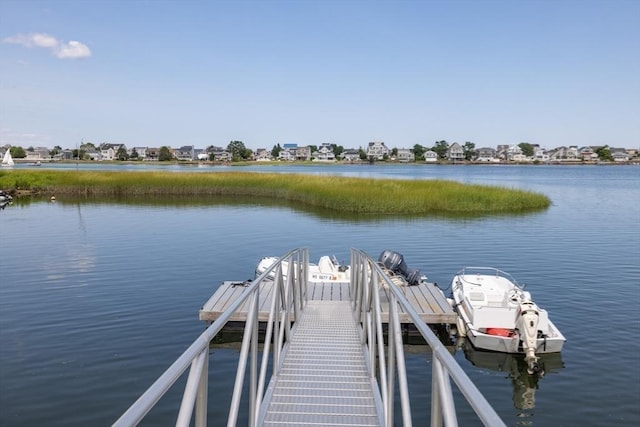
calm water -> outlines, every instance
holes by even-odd
[[[368,166],[294,167],[279,169],[259,166],[241,169],[417,179],[443,178],[529,189],[549,195],[554,204],[545,212],[522,216],[472,219],[393,219],[344,217],[244,201],[217,206],[183,202],[159,206],[65,201],[15,204],[0,212],[0,426],[110,425],[204,329],[196,314],[221,281],[250,278],[257,260],[265,255],[281,255],[293,247],[309,246],[313,260],[326,253],[347,261],[350,246],[363,249],[375,257],[385,248],[401,251],[410,267],[419,268],[444,289],[457,270],[470,264],[500,267],[524,283],[568,339],[561,356],[545,360],[547,375],[537,381],[521,374],[520,359],[460,349],[454,355],[508,425],[567,426],[640,425],[640,256],[640,167],[485,166],[481,167]],[[210,425],[224,425],[238,350],[231,346],[212,349]],[[411,348],[408,358],[414,412],[419,424],[428,424],[431,357],[425,347]],[[152,412],[147,425],[174,424],[177,390]],[[459,401],[460,425],[480,425],[467,407]],[[199,168],[206,172],[224,168]]]

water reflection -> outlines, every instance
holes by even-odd
[[[469,341],[462,338],[458,342],[458,347],[462,349],[466,358],[476,367],[501,372],[505,372],[512,385],[513,391],[512,400],[518,416],[520,418],[519,425],[532,425],[531,419],[535,405],[535,399],[539,381],[544,381],[541,375],[527,373],[527,366],[523,355],[518,355],[480,350],[474,348]],[[561,353],[549,353],[547,354],[539,354],[539,364],[545,374],[554,373],[564,368]]]
[[[21,206],[28,206],[34,203],[55,202],[64,205],[86,205],[109,206],[118,205],[138,207],[165,207],[184,208],[225,206],[236,207],[265,207],[289,209],[322,220],[340,221],[356,223],[376,222],[389,219],[410,220],[429,218],[443,220],[456,221],[483,220],[489,218],[516,218],[532,217],[543,214],[545,210],[539,211],[504,213],[477,213],[447,212],[416,214],[393,214],[385,213],[379,214],[346,212],[338,209],[321,208],[298,202],[266,197],[251,196],[189,195],[176,195],[172,194],[163,196],[88,196],[66,195],[57,197],[41,196],[22,197],[13,201]]]

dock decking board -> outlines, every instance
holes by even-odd
[[[401,288],[406,298],[423,320],[428,324],[455,324],[458,317],[434,283],[422,283],[415,286],[406,286]],[[224,281],[204,305],[199,313],[200,320],[213,322],[242,294],[246,287],[242,282]],[[331,283],[309,282],[307,289],[307,296],[310,301],[346,301],[350,299],[348,282]],[[273,282],[267,281],[260,284],[260,303],[258,317],[260,322],[267,321],[273,289]],[[382,321],[387,323],[389,306],[388,289],[384,288],[380,291],[380,297],[382,308]],[[239,311],[232,316],[230,321],[246,321],[249,303],[245,302]],[[408,315],[401,310],[399,310],[401,323],[412,323]]]

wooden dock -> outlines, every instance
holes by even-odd
[[[457,320],[457,315],[434,283],[421,283],[417,285],[400,287],[407,299],[425,323],[432,325],[455,324]],[[246,288],[249,282],[233,281],[224,281],[202,308],[199,312],[199,318],[204,321],[213,322],[238,298]],[[307,289],[308,299],[312,301],[350,301],[349,288],[349,282],[309,282]],[[260,286],[259,322],[264,322],[268,320],[269,311],[273,288],[273,281],[264,281]],[[379,291],[382,308],[382,322],[388,322],[388,311],[389,301],[387,289],[383,288]],[[230,322],[242,322],[246,320],[249,303],[247,302],[231,317]],[[413,323],[404,311],[400,310],[400,320],[404,325]]]

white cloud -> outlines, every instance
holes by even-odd
[[[83,58],[91,56],[91,52],[89,48],[81,42],[75,41],[70,41],[66,44],[59,45],[57,50],[54,54],[59,58],[63,59],[72,58]]]
[[[29,48],[36,47],[48,48],[55,57],[62,59],[70,59],[85,58],[91,56],[91,52],[88,46],[78,41],[63,42],[50,35],[43,33],[31,33],[27,34],[19,34],[4,38],[1,42],[11,44],[18,44]]]

